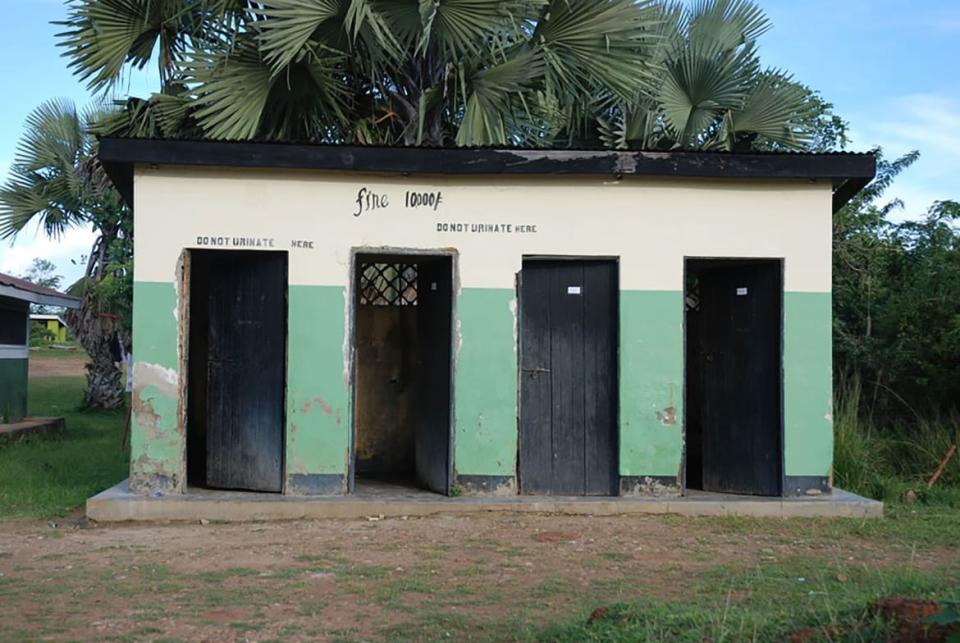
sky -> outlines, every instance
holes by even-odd
[[[888,158],[919,149],[922,158],[899,178],[888,195],[905,201],[900,218],[921,218],[933,201],[960,197],[960,2],[953,0],[758,0],[775,27],[758,41],[762,63],[792,72],[794,78],[818,90],[851,125],[851,151],[867,151],[881,145]],[[0,0],[5,19],[0,22],[0,65],[5,79],[0,104],[0,179],[5,179],[28,113],[40,103],[54,97],[67,98],[83,106],[91,96],[72,75],[54,42],[60,28],[49,22],[65,18],[66,10],[61,0]],[[36,256],[55,262],[68,285],[82,274],[80,257],[89,250],[94,235],[89,229],[76,229],[53,241],[35,230],[24,231],[14,243],[0,241],[0,272],[22,274]],[[116,90],[119,97],[148,94],[153,83],[148,76],[135,76]]]

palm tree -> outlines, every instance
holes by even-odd
[[[66,312],[68,322],[89,355],[85,406],[115,408],[123,402],[120,374],[112,359],[111,344],[118,333],[124,334],[124,320],[128,318],[130,244],[129,213],[96,161],[95,142],[88,132],[88,124],[98,113],[82,114],[69,101],[53,100],[42,104],[30,114],[6,183],[0,190],[0,239],[13,239],[31,224],[37,224],[49,237],[58,238],[70,227],[92,225],[98,233],[87,261],[84,277],[70,288],[71,293],[82,297],[81,309]]]
[[[651,74],[645,62],[659,14],[651,3],[628,0],[535,0],[414,2],[410,0],[278,0],[259,4],[173,0],[147,18],[146,3],[135,0],[82,0],[73,4],[62,40],[78,72],[98,90],[121,78],[124,68],[146,64],[144,41],[156,43],[165,23],[170,33],[158,46],[158,60],[177,60],[176,72],[165,74],[164,95],[136,105],[135,122],[158,126],[159,133],[168,135],[190,127],[212,138],[277,138],[395,144],[552,144],[552,136],[571,121],[600,85],[626,91]]]
[[[162,90],[148,99],[132,99],[100,128],[107,133],[235,139],[285,139],[395,145],[500,145],[545,146],[607,145],[611,147],[745,149],[759,139],[788,149],[802,147],[807,139],[800,125],[809,93],[780,71],[761,69],[755,40],[771,27],[761,10],[750,0],[693,0],[689,9],[665,0],[269,0],[73,0],[61,39],[75,71],[96,90],[112,87],[130,68],[142,68],[155,57],[161,77]]]
[[[694,0],[689,9],[661,0],[311,0],[73,0],[61,39],[75,71],[95,89],[111,88],[130,68],[142,68],[155,56],[162,82],[161,91],[147,100],[133,99],[103,129],[111,133],[239,139],[286,139],[396,145],[473,145],[663,147],[740,149],[761,138],[792,149],[805,145],[805,132],[798,127],[808,93],[780,71],[761,69],[755,42],[771,25],[760,9],[750,0]]]
[[[676,4],[664,5],[660,42],[651,65],[657,70],[653,93],[636,92],[629,101],[610,100],[608,111],[600,116],[602,141],[611,147],[719,149],[729,151],[747,151],[759,142],[763,148],[805,149],[811,141],[808,112],[816,95],[780,70],[762,68],[757,51],[757,38],[772,28],[770,22],[756,4],[747,0],[695,0],[688,9]]]

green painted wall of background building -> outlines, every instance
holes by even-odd
[[[24,418],[27,414],[28,359],[0,359],[0,423],[15,422]]]

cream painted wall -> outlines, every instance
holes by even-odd
[[[740,181],[630,178],[617,181],[593,177],[403,177],[298,171],[139,167],[135,174],[136,250],[135,279],[139,282],[174,282],[177,261],[184,248],[205,247],[197,237],[223,237],[234,250],[233,237],[272,238],[275,248],[290,250],[289,272],[291,285],[347,285],[351,248],[381,246],[423,249],[450,247],[457,248],[462,287],[512,288],[524,254],[620,256],[621,287],[628,290],[681,291],[683,256],[785,257],[785,289],[789,292],[829,292],[831,288],[831,185],[827,182]],[[437,231],[440,224],[504,224],[513,225],[513,231],[484,233]],[[441,193],[439,207],[406,208],[406,191]],[[389,205],[355,214],[360,189],[387,196]],[[313,249],[291,247],[296,240],[313,241]],[[536,232],[516,232],[516,226],[536,226]]]

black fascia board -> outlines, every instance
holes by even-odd
[[[840,208],[872,179],[877,168],[874,154],[834,153],[724,153],[720,152],[457,148],[387,147],[288,143],[101,138],[98,157],[127,203],[132,203],[133,168],[137,165],[200,166],[317,170],[415,175],[584,175],[748,179],[785,179],[832,180],[834,188],[834,211]]]

